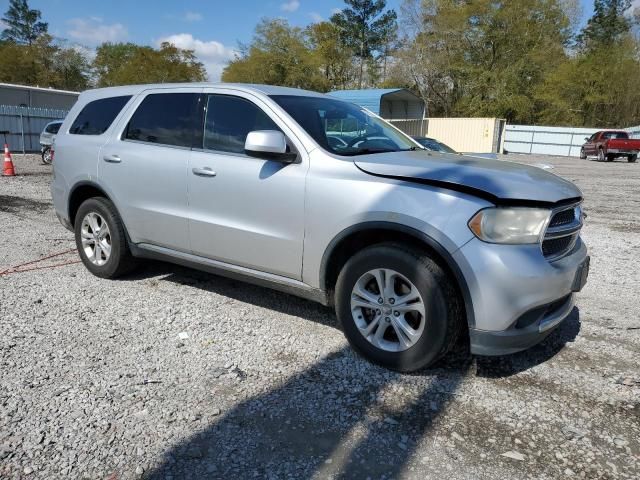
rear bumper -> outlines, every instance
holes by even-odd
[[[575,304],[574,293],[556,302],[531,310],[520,317],[511,329],[500,331],[489,331],[470,328],[470,335],[471,353],[479,355],[487,356],[506,355],[525,350],[537,344],[543,340],[565,320],[571,313]]]
[[[638,154],[640,150],[636,149],[608,149],[606,154],[621,155],[634,155]]]

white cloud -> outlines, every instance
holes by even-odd
[[[187,11],[184,15],[184,20],[188,22],[197,22],[202,21],[204,17],[201,13],[197,12]]]
[[[281,4],[280,7],[281,10],[287,12],[293,12],[297,11],[300,6],[300,2],[297,0],[290,0]]]
[[[316,12],[311,12],[310,11],[309,16],[312,20],[314,22],[318,23],[323,21],[324,20],[323,16]]]
[[[87,18],[75,18],[71,19],[67,22],[70,26],[70,30],[66,31],[68,36],[78,41],[91,46],[95,46],[105,42],[116,42],[121,41],[127,38],[128,34],[126,27],[119,23],[109,25],[103,23],[102,19],[98,17],[91,17]]]
[[[234,48],[228,47],[217,41],[204,41],[194,38],[191,34],[185,33],[180,33],[161,38],[157,42],[158,47],[163,42],[167,42],[172,44],[179,48],[184,49],[194,50],[195,54],[204,65],[209,77],[209,81],[219,81],[223,70],[229,60],[233,59],[237,52]]]

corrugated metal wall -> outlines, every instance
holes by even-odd
[[[580,150],[585,141],[585,137],[589,137],[600,129],[592,128],[554,127],[542,126],[518,125],[507,125],[505,135],[504,150],[511,153],[542,154],[564,156],[579,156]]]
[[[502,136],[502,130],[504,127],[504,120],[493,118],[429,118],[426,136],[434,138],[448,145],[457,151],[461,152],[488,153],[501,151]]]
[[[405,133],[411,136],[425,136],[428,124],[428,119],[423,119],[421,120],[388,120],[389,124],[390,123]]]
[[[424,110],[423,104],[419,101],[396,100],[396,99],[389,100],[384,96],[381,101],[381,105],[380,116],[385,119],[418,119],[422,118]]]
[[[40,150],[39,137],[46,124],[54,120],[63,119],[69,111],[44,108],[22,107],[0,105],[0,131],[10,131],[7,140],[12,151],[19,152],[35,152]],[[4,136],[0,134],[0,141],[4,142]]]

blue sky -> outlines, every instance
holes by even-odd
[[[41,10],[44,20],[49,22],[49,31],[54,35],[91,48],[105,41],[126,41],[157,46],[162,40],[170,40],[179,47],[193,49],[206,67],[212,80],[218,80],[221,70],[228,60],[233,57],[238,41],[248,43],[251,38],[254,26],[263,17],[284,17],[293,24],[302,26],[321,19],[328,19],[334,10],[345,6],[342,0],[184,0],[178,2],[174,0],[29,0],[30,7]],[[592,12],[593,0],[581,0],[586,17]],[[388,7],[398,9],[403,0],[387,0]],[[0,11],[5,13],[9,0],[0,0]]]

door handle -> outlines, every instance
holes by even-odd
[[[104,161],[110,163],[121,163],[122,160],[121,159],[119,155],[114,155],[105,155],[103,158]]]
[[[192,173],[198,176],[207,177],[214,177],[217,175],[215,171],[208,167],[203,167],[205,168],[194,168],[192,169]]]

